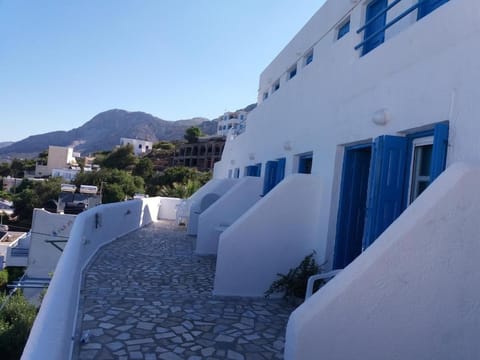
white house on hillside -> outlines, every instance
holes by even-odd
[[[35,172],[35,177],[46,177],[51,176],[54,169],[66,169],[74,167],[79,167],[74,156],[73,148],[71,147],[49,146],[47,164],[42,164],[37,162]]]
[[[125,146],[128,144],[132,145],[134,150],[135,155],[139,155],[151,151],[153,146],[153,142],[151,141],[136,139],[125,138],[121,138],[120,141],[120,146]]]

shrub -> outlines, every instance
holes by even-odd
[[[0,313],[0,349],[2,349],[2,360],[12,360],[20,358],[35,318],[37,312],[36,308],[27,301],[21,292],[16,292],[9,300]],[[0,298],[0,303],[4,302],[7,297],[2,295]]]
[[[304,299],[308,280],[309,277],[319,273],[322,267],[316,263],[315,256],[315,251],[303,259],[301,263],[295,268],[290,269],[287,274],[277,274],[280,278],[274,281],[270,287],[265,293],[265,297],[267,298],[276,293],[283,293],[283,297],[288,300],[292,300],[296,298]],[[316,289],[323,285],[323,281],[316,281]]]

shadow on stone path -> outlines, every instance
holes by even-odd
[[[185,230],[168,221],[159,221],[111,243],[100,250],[85,272],[80,299],[78,333],[89,340],[85,343],[78,344],[74,350],[74,359],[164,359],[168,360],[183,359],[283,359],[283,353],[285,328],[289,315],[293,308],[281,300],[215,297],[211,296],[216,258],[212,256],[195,256],[194,251],[194,239],[186,235]]]

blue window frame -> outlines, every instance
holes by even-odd
[[[313,155],[312,153],[308,153],[299,156],[299,164],[298,173],[309,174],[310,174],[312,169]]]
[[[420,19],[424,17],[442,5],[449,1],[450,0],[419,0],[418,12],[417,19]]]
[[[295,65],[291,67],[288,72],[288,78],[289,80],[296,76],[297,72],[297,65]]]
[[[340,39],[347,34],[350,30],[350,19],[347,20],[347,21],[338,28],[337,39],[337,40]]]
[[[366,11],[366,15],[364,35],[364,42],[362,55],[364,55],[383,43],[385,38],[386,12],[387,4],[387,0],[372,0],[368,5]]]
[[[304,66],[306,66],[310,64],[313,60],[314,56],[314,52],[312,48],[305,56],[304,59]]]
[[[240,173],[240,169],[239,168],[235,168],[234,171],[234,178],[239,178]]]
[[[247,166],[245,169],[245,175],[248,176],[260,177],[261,175],[261,163],[258,163],[258,164]]]
[[[279,91],[280,85],[280,80],[278,80],[273,84],[272,89],[272,93],[277,91],[278,89]]]
[[[286,162],[285,158],[283,158],[273,161],[269,161],[266,163],[265,172],[264,184],[263,195],[265,195],[277,185],[284,178],[285,172],[285,162]]]

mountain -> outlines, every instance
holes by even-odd
[[[5,159],[16,157],[35,157],[50,145],[63,146],[73,146],[75,151],[86,154],[102,150],[110,150],[120,143],[120,137],[143,139],[156,142],[162,140],[177,140],[182,139],[186,129],[191,126],[197,126],[207,135],[216,134],[217,122],[198,117],[186,120],[167,121],[143,112],[129,112],[124,110],[114,109],[100,113],[80,127],[67,131],[56,131],[32,136],[4,147],[0,147],[0,157]]]
[[[10,145],[14,143],[15,142],[0,142],[0,148],[2,148]]]

